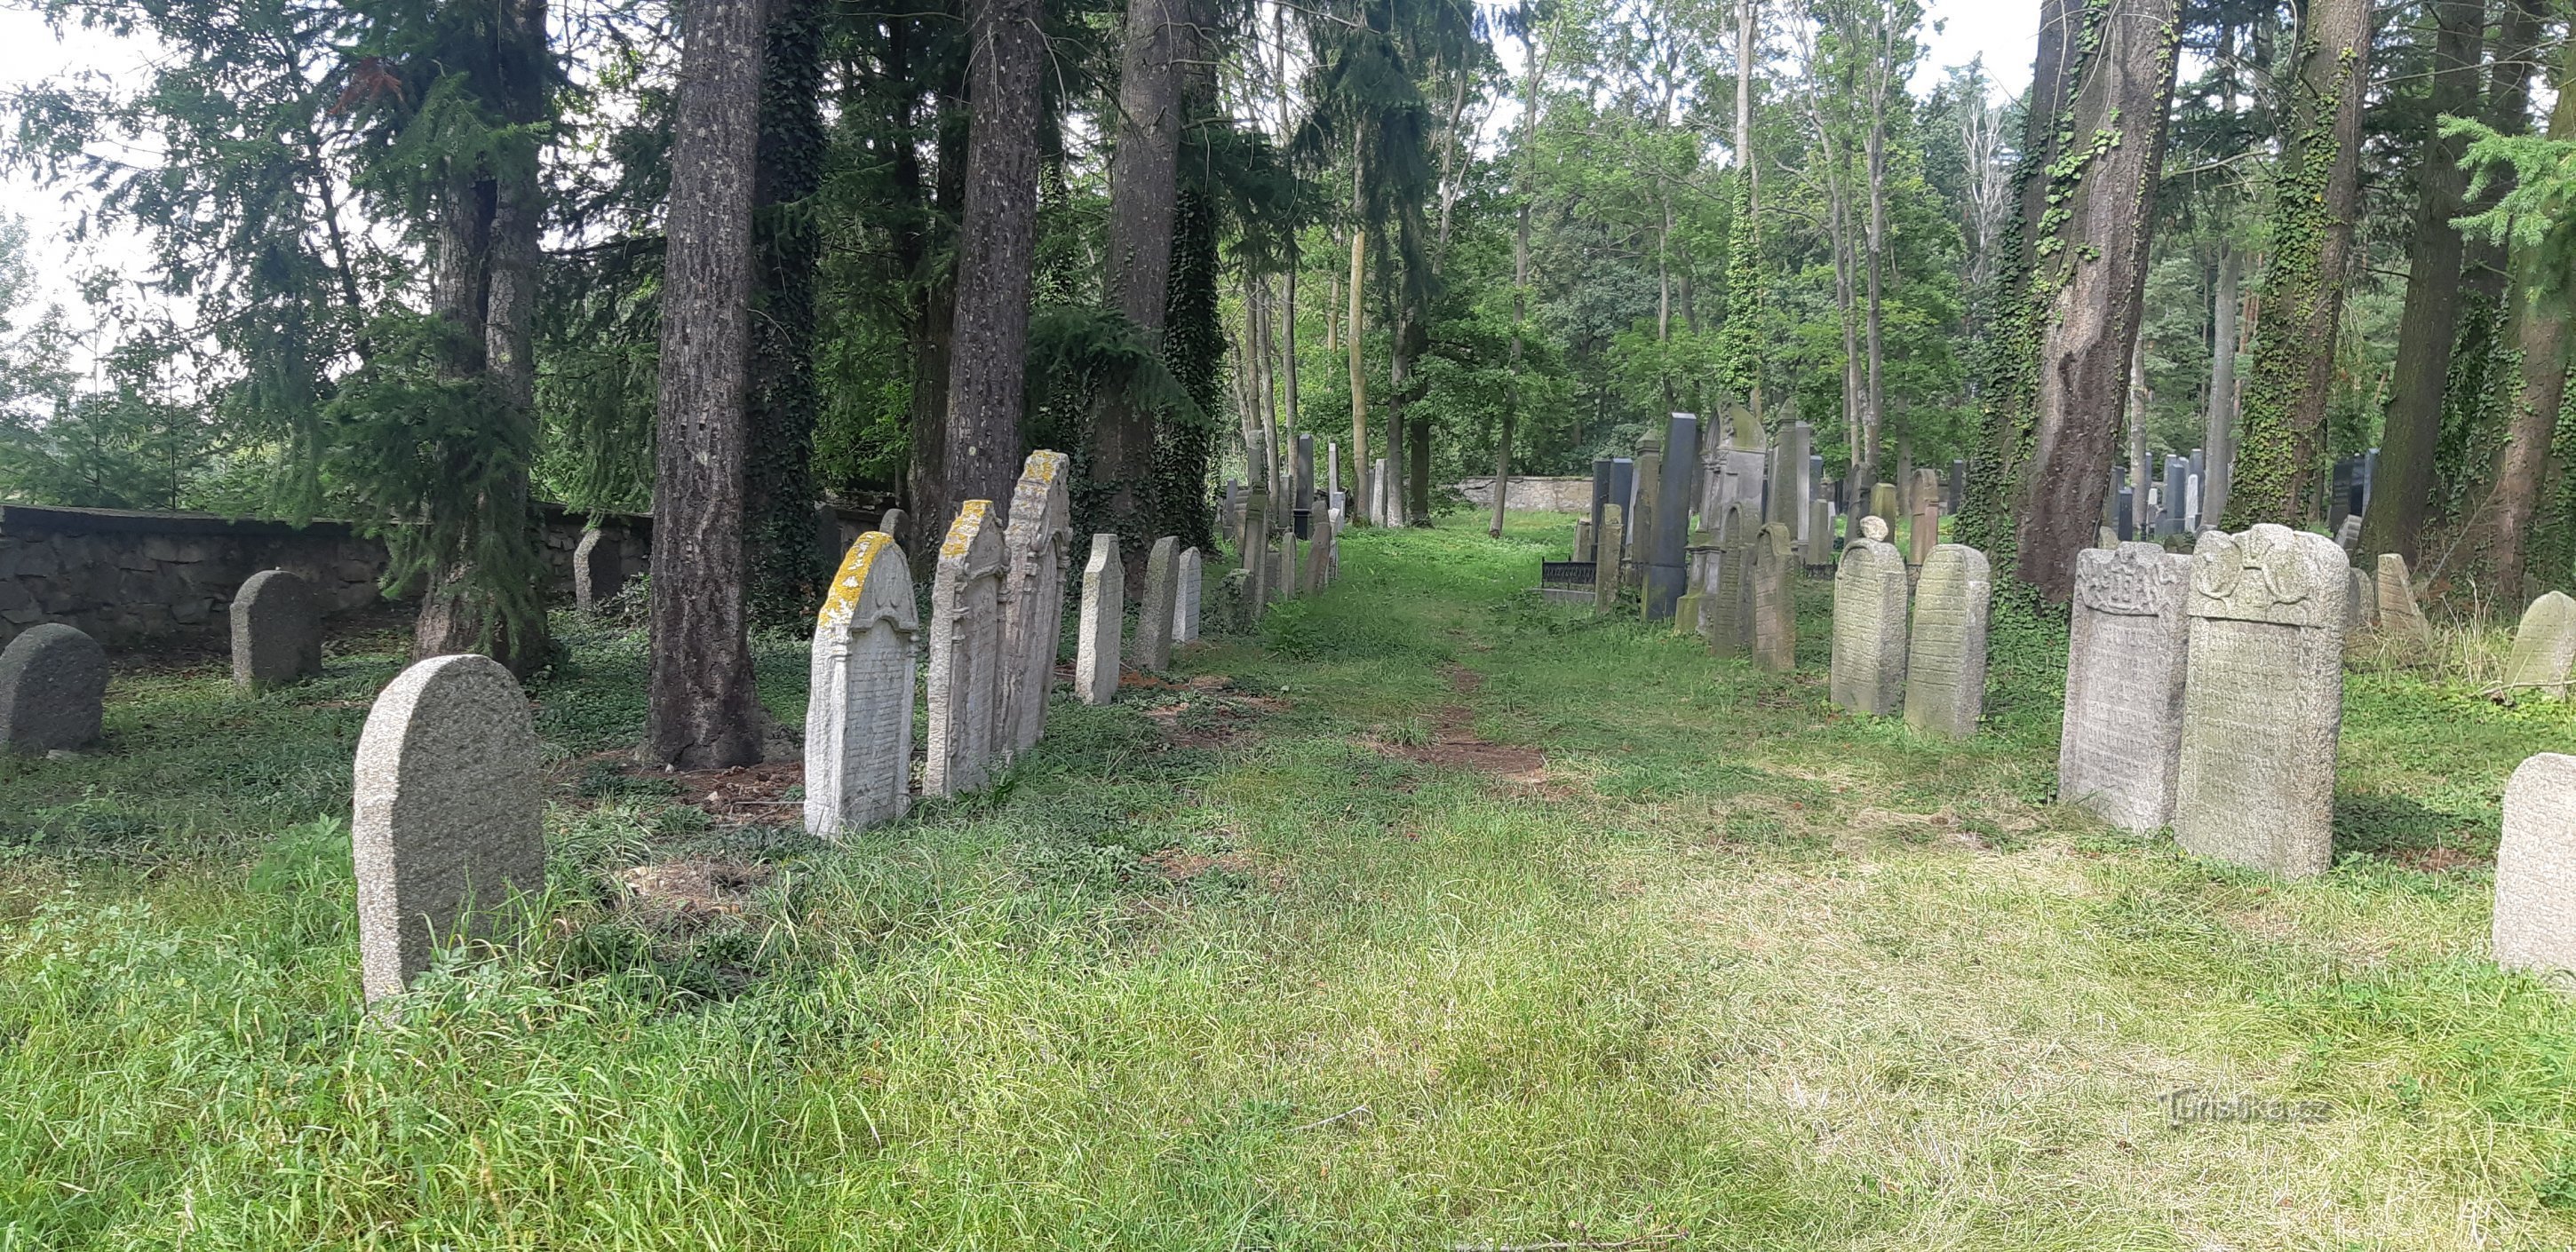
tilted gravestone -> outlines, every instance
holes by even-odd
[[[63,623],[40,623],[19,633],[0,654],[0,749],[25,755],[76,749],[96,743],[102,735],[103,701],[108,672],[104,649],[88,635]]]
[[[1173,640],[1176,646],[1200,641],[1202,560],[1198,549],[1192,547],[1183,550],[1178,559],[1175,597],[1173,607]]]
[[[1006,572],[1000,524],[990,516],[991,502],[971,499],[962,506],[943,542],[933,578],[927,687],[927,756],[923,794],[943,798],[983,785],[994,753],[1001,661],[1000,588]]]
[[[236,593],[230,608],[232,679],[243,691],[257,691],[293,683],[320,673],[322,666],[321,612],[307,581],[292,572],[272,569],[253,574]]]
[[[2151,543],[2131,542],[2109,550],[2087,549],[2077,553],[2059,768],[2059,799],[2090,810],[2117,827],[2140,833],[2158,830],[2172,822],[2176,793],[2189,622],[2184,610],[2192,560]]]
[[[1829,690],[1833,703],[1860,714],[1887,715],[1900,711],[1905,689],[1907,576],[1901,556],[1886,540],[1887,522],[1875,514],[1862,519],[1862,537],[1846,544],[1835,576]]]
[[[1752,659],[1758,670],[1787,673],[1795,666],[1795,620],[1794,583],[1799,567],[1793,532],[1785,522],[1771,522],[1762,527],[1753,544],[1750,558]]]
[[[2535,599],[2527,608],[2516,629],[2505,677],[2506,688],[2518,698],[2565,700],[2572,664],[2576,662],[2576,599],[2552,590]]]
[[[1158,671],[1168,669],[1176,633],[1178,582],[1178,538],[1166,535],[1156,540],[1150,549],[1145,569],[1145,583],[1138,610],[1134,647],[1136,665],[1145,670]]]
[[[1622,510],[1620,504],[1611,503],[1603,505],[1603,522],[1596,533],[1595,564],[1595,615],[1605,616],[1611,613],[1618,603],[1621,563]]]
[[[1728,503],[1719,520],[1715,587],[1703,609],[1704,634],[1714,656],[1742,656],[1751,645],[1749,562],[1758,525],[1759,506],[1743,500]]]
[[[2501,840],[2497,851],[2492,931],[2494,959],[2504,968],[2548,972],[2576,971],[2576,756],[2542,752],[2528,758],[2515,770],[2504,792]]]
[[[1097,706],[1112,703],[1119,683],[1123,600],[1123,568],[1115,535],[1102,533],[1092,535],[1091,547],[1082,577],[1075,676],[1075,693],[1084,704]]]
[[[2262,523],[2239,535],[2205,530],[2196,545],[2186,606],[2191,623],[2174,832],[2184,848],[2200,855],[2291,876],[2322,872],[2330,862],[2332,792],[2341,710],[2341,672],[2349,581],[2344,554],[2329,538]]]
[[[1909,523],[1908,565],[1923,567],[1939,544],[1940,482],[1936,471],[1927,468],[1916,470]]]
[[[1717,535],[1713,530],[1702,529],[1693,532],[1686,550],[1686,592],[1676,600],[1674,629],[1677,634],[1705,634],[1708,628],[1705,611],[1715,594],[1719,568]]]
[[[1905,721],[1914,730],[1956,738],[1973,737],[1982,711],[1991,584],[1988,559],[1981,551],[1965,545],[1941,543],[1933,548],[1922,565],[1915,594],[1906,665]],[[1937,482],[1928,485],[1924,495],[1937,510]]]
[[[993,751],[1005,757],[1034,746],[1043,735],[1048,700],[1055,678],[1071,544],[1067,458],[1062,453],[1041,450],[1029,454],[1017,484],[1003,540],[1007,571],[1001,589],[1001,663]]]
[[[586,528],[574,552],[573,563],[574,596],[577,611],[595,612],[617,595],[622,586],[623,563],[618,544],[610,542],[598,528]]]
[[[889,533],[868,531],[855,540],[831,582],[818,615],[811,649],[809,699],[804,732],[804,823],[808,833],[827,838],[900,817],[908,808],[915,685],[915,639],[919,627],[915,594],[905,554]]]
[[[399,992],[430,965],[435,947],[454,938],[491,935],[497,914],[517,896],[541,893],[546,875],[538,744],[525,694],[508,670],[488,656],[461,654],[429,658],[406,669],[374,700],[355,756],[352,834],[364,994],[369,1003]]]
[[[2384,553],[2377,556],[2377,570],[2375,579],[2377,628],[2384,634],[2392,634],[2412,642],[2425,643],[2430,641],[2430,627],[2414,594],[2408,565],[2402,554]]]

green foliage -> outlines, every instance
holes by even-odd
[[[2480,202],[2496,181],[2510,173],[2510,185],[2486,211],[2459,219],[2458,227],[2530,256],[2531,291],[2544,307],[2564,316],[2576,316],[2576,139],[2500,133],[2474,118],[2445,118],[2441,127],[2444,136],[2471,140],[2461,159],[2473,176],[2466,200]]]

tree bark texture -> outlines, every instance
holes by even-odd
[[[2265,314],[2257,333],[2242,421],[2243,430],[2223,525],[2235,531],[2262,521],[2298,525],[2307,521],[2320,467],[2324,416],[2332,388],[2354,225],[2362,99],[2367,82],[2371,6],[2367,0],[2314,0],[2309,7],[2272,212],[2273,252],[2263,285]]]
[[[657,414],[656,530],[651,559],[651,641],[647,759],[689,770],[753,764],[762,757],[763,726],[747,639],[743,496],[747,425],[748,307],[753,287],[752,215],[766,6],[759,0],[705,0],[689,9],[674,124]]]
[[[938,530],[965,500],[985,499],[1007,509],[1022,461],[1021,424],[1034,258],[1040,133],[1040,82],[1044,67],[1044,45],[1036,0],[969,0],[971,102],[964,203],[957,253],[957,280],[944,441],[944,489]]]
[[[765,35],[754,190],[755,315],[750,322],[751,365],[745,476],[745,507],[749,611],[756,620],[780,627],[809,623],[841,553],[819,551],[814,509],[818,497],[811,466],[819,399],[814,376],[815,300],[821,236],[810,199],[820,187],[826,149],[821,110],[824,22],[821,0],[771,0],[774,13]]]
[[[2521,599],[2532,549],[2531,530],[2538,520],[2540,494],[2550,468],[2552,436],[2565,404],[2570,362],[2567,310],[2544,307],[2532,294],[2541,261],[2537,247],[2518,249],[2512,288],[2514,340],[2520,352],[2520,376],[2509,414],[2509,425],[2497,475],[2495,539],[2490,550],[2501,590],[2510,599]],[[2548,130],[2549,138],[2576,140],[2576,40],[2568,41],[2557,85],[2558,95]],[[2570,571],[2554,570],[2554,578],[2565,579]]]
[[[1364,231],[1355,227],[1351,240],[1348,316],[1344,328],[1347,351],[1354,463],[1364,483],[1369,481],[1369,450],[1366,376],[1362,349],[1364,276],[1365,272]],[[1375,501],[1368,501],[1369,492],[1364,490],[1355,495],[1351,515],[1363,521],[1376,523],[1382,520],[1371,516]],[[1354,207],[1357,211],[1358,175],[1354,175]]]
[[[2242,298],[2243,253],[2231,243],[2222,238],[2213,306],[2212,375],[2205,419],[2201,514],[2206,526],[2223,513],[2235,437],[2239,311]]]
[[[2484,0],[2433,0],[2433,73],[2419,141],[2418,196],[2394,368],[2393,393],[2385,413],[2378,465],[2363,526],[2360,551],[2365,554],[2398,553],[2414,566],[2431,502],[2446,383],[2461,310],[2462,237],[2451,221],[2461,214],[2466,179],[2459,163],[2464,140],[2439,134],[2439,115],[2466,116],[2475,108],[2485,21]]]
[[[2053,605],[2071,598],[2076,553],[2095,541],[2102,500],[2109,488],[2131,357],[2140,326],[2157,180],[2160,176],[2178,38],[2177,0],[2113,0],[2084,10],[2092,25],[2078,45],[2090,49],[2075,66],[2064,133],[2073,137],[2054,163],[2049,206],[2038,220],[2037,263],[2029,299],[2041,324],[2031,452],[2014,532],[2018,577]]]
[[[1154,339],[1163,329],[1172,258],[1179,143],[1184,121],[1177,64],[1193,57],[1187,0],[1128,0],[1109,178],[1108,252],[1103,282],[1108,305]],[[1159,534],[1148,497],[1153,463],[1155,424],[1153,411],[1123,390],[1105,393],[1092,422],[1088,479],[1102,499],[1101,529],[1118,534]]]

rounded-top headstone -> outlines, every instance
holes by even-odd
[[[369,1002],[400,991],[427,966],[437,942],[459,933],[487,933],[486,910],[506,904],[513,893],[536,893],[543,886],[545,862],[537,740],[525,695],[507,669],[487,656],[467,654],[429,658],[407,668],[378,696],[365,723],[355,760],[353,847],[357,875],[363,984]]]
[[[250,692],[291,683],[321,672],[321,616],[309,582],[289,571],[274,569],[256,573],[243,583],[230,606],[232,677],[236,686]]]
[[[2501,836],[2496,861],[2492,934],[2494,960],[2508,968],[2554,973],[2576,971],[2576,757],[2543,752],[2527,758],[2512,775],[2504,791]]]
[[[2541,699],[2566,699],[2571,666],[2576,664],[2576,599],[2552,590],[2535,599],[2527,609],[2515,632],[2505,683],[2518,695]]]
[[[0,749],[27,754],[80,748],[96,742],[101,736],[107,668],[103,647],[75,627],[59,623],[40,623],[20,633],[0,654]]]
[[[1892,533],[1888,522],[1882,517],[1875,514],[1863,516],[1861,523],[1862,536],[1867,539],[1880,542],[1886,542]]]

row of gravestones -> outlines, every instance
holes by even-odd
[[[1910,598],[1907,562],[1890,541],[1886,519],[1874,513],[1861,519],[1862,536],[1846,544],[1835,572],[1829,694],[1835,704],[1860,714],[1901,716],[1914,729],[1958,739],[1973,735],[1982,712],[1991,592],[1990,563],[1981,551],[1961,544],[1936,544],[1921,563]]]
[[[1250,488],[1228,483],[1224,509],[1237,545],[1240,565],[1229,577],[1237,612],[1247,629],[1271,606],[1287,599],[1313,594],[1330,584],[1340,571],[1339,536],[1347,524],[1341,491],[1329,485],[1339,479],[1337,455],[1325,486],[1318,491],[1313,478],[1312,436],[1298,435],[1286,500],[1275,500],[1257,472]],[[1302,519],[1306,538],[1300,539],[1299,524]]]

